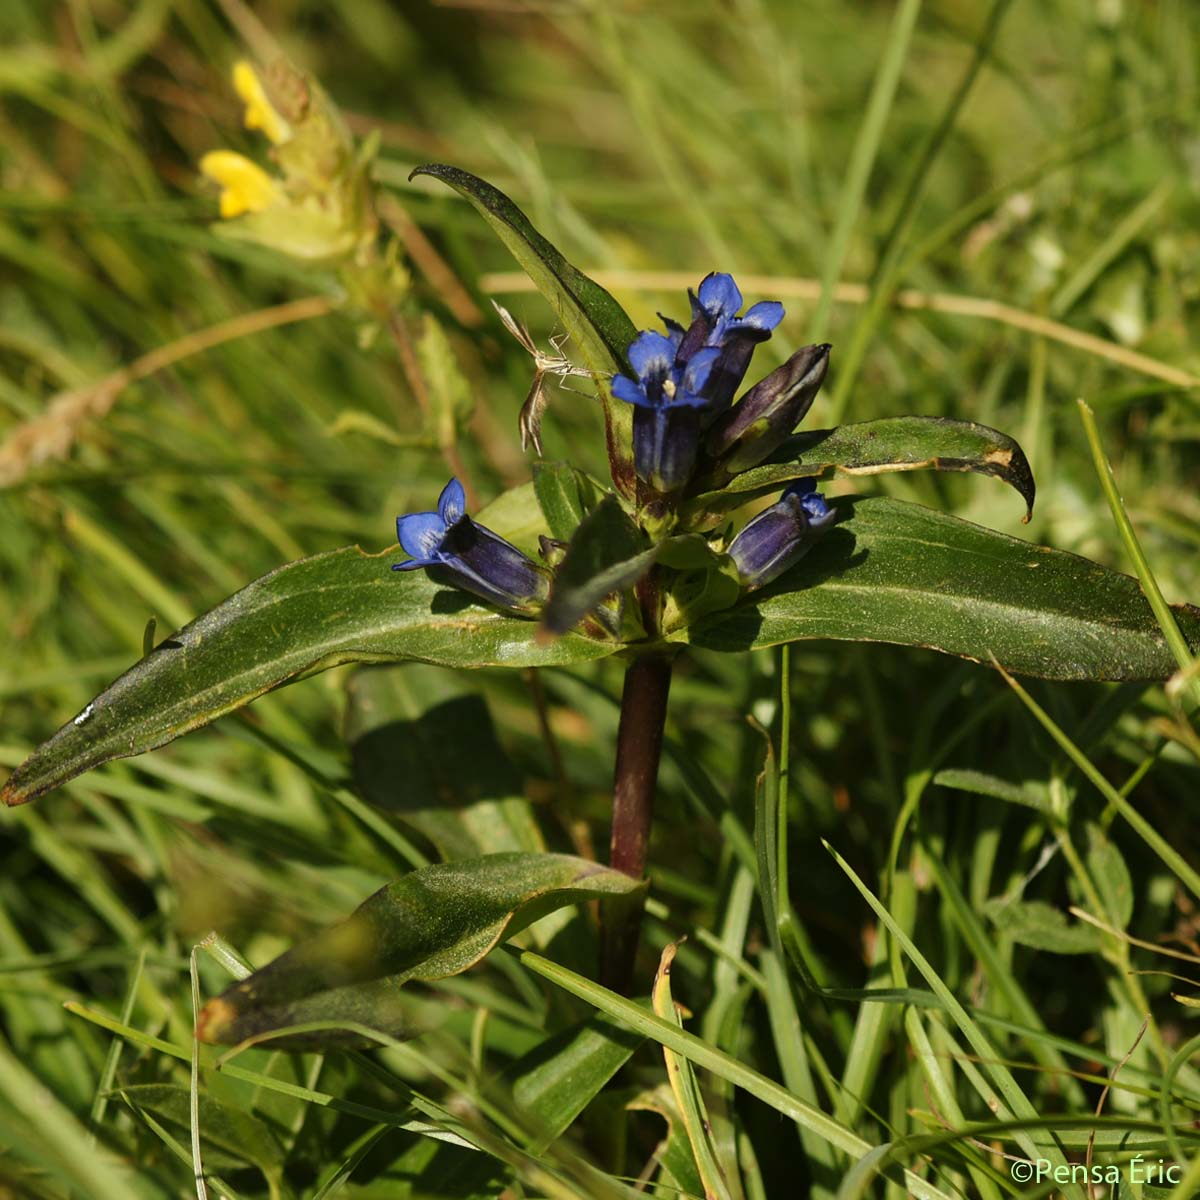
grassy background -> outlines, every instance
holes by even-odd
[[[985,420],[1022,438],[1041,486],[1033,525],[1020,527],[1020,504],[989,480],[908,476],[870,485],[1128,569],[1095,476],[1073,400],[1094,405],[1133,520],[1169,599],[1200,599],[1196,316],[1200,292],[1200,134],[1194,112],[1200,14],[1187,2],[917,3],[405,4],[264,0],[254,11],[296,62],[319,78],[357,133],[381,131],[377,181],[426,233],[486,318],[474,331],[457,321],[444,286],[417,270],[405,320],[435,312],[458,349],[477,407],[457,449],[482,498],[526,476],[515,433],[530,363],[489,314],[494,293],[544,340],[554,333],[541,300],[501,277],[514,267],[468,207],[408,171],[430,158],[466,167],[506,189],[575,263],[606,276],[639,325],[685,304],[661,273],[774,275],[789,316],[755,363],[761,373],[811,334],[835,343],[830,383],[810,422],[916,412]],[[92,388],[145,353],[276,305],[337,292],[333,275],[219,238],[195,162],[216,145],[263,153],[241,124],[227,69],[246,49],[223,7],[203,0],[7,0],[0,28],[0,763],[10,767],[140,653],[147,618],[173,628],[283,560],[350,542],[383,549],[397,512],[428,506],[447,473],[437,452],[395,443],[421,434],[415,399],[387,338],[363,346],[357,317],[340,311],[226,341],[120,390]],[[822,979],[841,988],[894,980],[874,917],[818,841],[825,836],[903,920],[947,987],[968,1005],[1065,1038],[986,1027],[1034,1111],[1088,1113],[1149,1012],[1154,1015],[1106,1109],[1126,1122],[1157,1120],[1152,1090],[1194,1027],[1193,984],[1128,970],[1197,971],[1103,934],[1067,955],[1030,947],[1003,896],[1110,914],[1132,900],[1131,935],[1196,948],[1195,902],[1041,731],[1000,678],[980,668],[897,648],[803,644],[792,653],[792,893]],[[61,1005],[72,997],[184,1048],[191,1043],[190,945],[214,927],[259,964],[408,865],[329,781],[348,773],[341,736],[347,672],[334,671],[258,703],[251,713],[150,756],[106,767],[0,823],[0,1196],[181,1196],[193,1190],[185,1122],[154,1127],[109,1090],[113,1083],[187,1083],[186,1065],[146,1045],[124,1045]],[[693,935],[674,981],[695,1030],[876,1143],[990,1115],[975,1065],[952,1057],[962,1032],[926,1011],[806,999],[773,965],[729,837],[730,819],[749,829],[764,744],[745,716],[779,730],[777,659],[696,656],[678,677],[653,863],[654,893],[666,907],[647,927],[649,945],[711,929],[752,972],[747,988]],[[619,676],[608,664],[543,680],[574,803],[568,815],[522,678],[481,677],[501,744],[551,846],[603,845]],[[1133,800],[1185,859],[1195,862],[1196,742],[1161,687],[1033,686],[1033,693],[1118,787],[1148,761]],[[437,993],[450,1014],[440,1036],[381,1058],[423,1094],[462,1105],[561,1016],[561,998],[516,969],[493,963]],[[204,1072],[210,1096],[267,1118],[290,1149],[284,1187],[306,1196],[350,1157],[369,1120]],[[835,1188],[843,1170],[764,1103],[727,1094],[749,1196]],[[616,1175],[639,1175],[663,1131],[647,1112],[615,1120],[623,1099],[662,1080],[662,1058],[647,1046],[577,1128],[572,1145]],[[389,1131],[340,1195],[472,1194],[426,1164],[428,1138]],[[254,1054],[244,1061],[324,1094],[403,1114],[390,1088],[358,1063]],[[545,452],[602,468],[595,405],[569,390],[553,394]],[[939,1187],[1001,1195],[1013,1185],[963,1174],[961,1141],[930,1152]],[[949,767],[1024,785],[1023,804],[963,788],[933,778]],[[831,290],[838,281],[917,290],[901,310]],[[268,1195],[264,1178],[212,1152],[230,1195]],[[107,410],[75,420],[52,403],[68,392]],[[1010,308],[947,313],[939,296],[974,297]],[[1031,316],[1092,335],[1088,347],[1065,344],[1060,326],[1013,327]],[[558,956],[587,971],[583,922]],[[202,959],[202,990],[219,991],[227,976]],[[512,1186],[546,1195],[523,1167]],[[885,877],[895,830],[899,870]]]

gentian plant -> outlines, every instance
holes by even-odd
[[[650,979],[635,969],[654,802],[673,664],[692,647],[737,655],[811,638],[897,642],[1051,679],[1160,680],[1176,663],[1137,581],[1076,556],[1043,548],[908,502],[821,492],[828,481],[915,470],[977,472],[1007,483],[1031,508],[1035,484],[1024,452],[1007,434],[972,422],[909,415],[814,431],[801,426],[835,361],[827,344],[804,345],[748,386],[755,350],[778,333],[784,308],[769,298],[747,306],[732,275],[718,270],[697,281],[686,323],[667,315],[663,332],[638,330],[610,294],[566,261],[503,193],[457,168],[431,164],[413,173],[446,183],[475,206],[543,293],[571,339],[570,374],[590,376],[603,419],[609,478],[594,479],[576,464],[536,461],[531,479],[470,515],[461,481],[450,478],[434,508],[400,515],[396,531],[404,558],[347,547],[281,566],[163,641],[62,728],[9,777],[3,798],[19,805],[108,760],[153,749],[299,677],[342,663],[415,660],[450,667],[563,668],[617,655],[626,664],[615,759],[609,866],[572,856],[518,850],[436,864],[414,871],[366,901],[356,914],[239,982],[204,1008],[197,1028],[208,1042],[284,1035],[300,1047],[411,1033],[401,984],[459,973],[550,908],[603,898],[602,980],[616,991],[644,990]],[[251,172],[239,185],[224,159],[205,168],[226,187],[225,211],[264,216],[292,200]],[[280,150],[301,135],[292,118],[271,108],[243,77],[249,113]],[[786,878],[767,908],[772,939],[790,928]],[[1200,612],[1182,605],[1170,614],[1193,645],[1200,640]],[[655,989],[656,1012],[674,1020],[664,966]]]

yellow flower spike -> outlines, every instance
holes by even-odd
[[[279,146],[291,138],[291,127],[272,105],[252,65],[243,59],[234,64],[232,78],[234,88],[245,107],[244,124],[247,129],[260,129],[271,142]]]
[[[275,181],[259,166],[241,154],[226,150],[217,150],[205,154],[198,164],[202,173],[220,185],[220,215],[227,220],[247,212],[261,212],[283,197]]]

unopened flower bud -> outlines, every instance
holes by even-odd
[[[798,561],[811,547],[819,534],[836,520],[836,514],[815,490],[815,479],[802,479],[784,491],[780,500],[752,518],[733,540],[727,552],[737,568],[740,580],[748,590],[759,588],[773,580]]]
[[[805,346],[753,387],[714,425],[706,441],[706,451],[727,478],[757,465],[770,456],[795,429],[809,409],[825,377],[829,359],[830,344]]]

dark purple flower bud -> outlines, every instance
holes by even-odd
[[[437,511],[407,514],[397,518],[397,536],[402,547],[410,556],[410,560],[393,565],[393,570],[429,568],[432,577],[469,592],[505,610],[523,615],[536,615],[544,605],[549,591],[549,574],[511,544],[487,528],[474,523],[465,513],[465,495],[460,481],[452,478],[440,494]]]
[[[819,534],[836,520],[836,514],[816,491],[814,478],[799,480],[785,490],[780,500],[752,518],[733,540],[727,552],[736,565],[740,580],[748,590],[756,589],[772,581],[794,564],[809,550]]]
[[[805,346],[753,387],[711,428],[706,441],[706,452],[729,477],[756,465],[767,459],[793,431],[808,411],[825,377],[829,359],[830,344]]]
[[[705,391],[705,398],[709,401],[710,423],[728,410],[738,389],[741,385],[747,372],[756,346],[768,337],[769,333],[760,335],[749,329],[737,329],[728,333],[720,349],[720,356],[711,369]]]
[[[695,469],[706,401],[702,394],[709,372],[721,352],[715,348],[698,350],[684,364],[678,364],[673,339],[646,330],[631,345],[627,354],[637,380],[618,374],[612,381],[613,396],[634,406],[633,421],[634,466],[637,477],[663,495],[675,492],[687,483]]]

